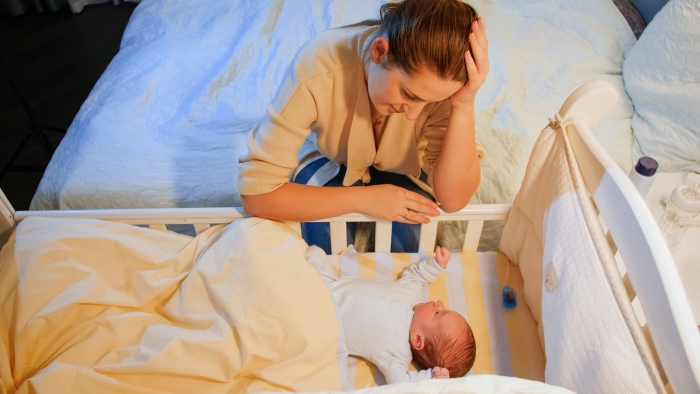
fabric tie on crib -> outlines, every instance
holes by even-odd
[[[560,114],[556,113],[553,118],[549,118],[549,123],[547,127],[550,127],[555,130],[566,130],[566,126],[574,123],[581,122],[585,122],[590,129],[594,128],[596,124],[595,121],[585,116],[579,115],[570,115],[563,119]]]

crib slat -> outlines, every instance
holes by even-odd
[[[330,222],[331,251],[333,255],[339,254],[347,245],[347,228],[345,222]]]
[[[606,231],[605,234],[606,239],[608,242],[611,248],[611,250],[613,254],[617,253],[618,249],[609,231]]]
[[[388,221],[377,221],[376,224],[375,247],[375,252],[380,253],[390,253],[391,245],[391,238],[392,222]]]
[[[434,220],[429,223],[421,225],[419,247],[419,252],[423,252],[428,253],[434,251],[436,241],[438,222]]]
[[[630,300],[634,300],[636,296],[636,292],[632,285],[630,280],[629,275],[624,275],[622,278],[623,284]]]
[[[199,234],[204,231],[210,227],[210,224],[202,223],[196,223],[198,224],[193,224],[194,229],[196,234]]]
[[[165,224],[148,224],[149,228],[152,229],[160,231],[168,231]]]
[[[484,221],[475,221],[473,220],[468,222],[467,228],[466,232],[463,246],[462,251],[472,251],[476,252],[477,250],[480,238],[484,223]]]

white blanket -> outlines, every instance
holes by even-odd
[[[572,394],[574,393],[564,388],[536,381],[496,375],[474,375],[460,378],[445,380],[430,380],[417,383],[406,383],[388,386],[382,386],[355,391],[356,394],[384,394],[407,393],[415,394],[442,393],[487,394]]]
[[[303,259],[307,246],[286,224],[250,218],[227,226],[212,227],[195,238],[122,224],[94,220],[29,218],[22,221],[0,254],[0,393],[232,393],[285,390],[298,391],[341,390],[344,373],[335,309],[330,293],[316,271]]]
[[[46,171],[30,208],[35,209],[60,209],[231,206],[241,204],[235,189],[238,156],[246,152],[245,134],[261,116],[297,49],[308,39],[323,30],[377,17],[381,0],[321,0],[286,2],[271,0],[210,0],[205,4],[179,0],[144,0],[136,9],[123,36],[121,49],[84,103]],[[631,129],[632,107],[622,85],[621,70],[624,54],[636,41],[624,19],[610,0],[542,0],[525,2],[512,0],[475,0],[471,2],[485,21],[490,47],[491,74],[477,96],[477,136],[489,154],[482,162],[484,180],[473,201],[484,203],[507,203],[513,200],[522,179],[527,158],[537,136],[548,118],[574,89],[590,80],[605,79],[614,84],[621,96],[620,103],[594,131],[605,148],[626,171],[631,165]],[[493,249],[498,230],[487,224],[483,241]],[[454,237],[451,249],[461,249],[461,241]]]

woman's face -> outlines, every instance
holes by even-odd
[[[415,72],[410,76],[400,69],[392,67],[386,68],[382,67],[381,63],[386,61],[386,50],[389,44],[381,37],[374,42],[371,54],[371,60],[366,68],[369,97],[376,110],[377,114],[386,115],[400,112],[404,114],[408,120],[415,120],[427,103],[443,101],[448,98],[464,85],[458,81],[449,81],[441,78],[431,71],[423,70]],[[380,60],[376,63],[373,59]]]

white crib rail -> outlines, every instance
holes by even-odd
[[[248,217],[241,208],[159,208],[153,209],[76,210],[32,211],[18,211],[8,217],[18,224],[21,220],[30,217],[73,218],[85,218],[105,220],[137,225],[147,225],[153,229],[166,230],[165,225],[180,224],[192,224],[196,233],[203,231],[212,224],[228,223]],[[441,212],[440,216],[432,219],[430,223],[421,225],[421,234],[418,248],[422,252],[433,252],[436,240],[438,221],[469,221],[462,251],[476,251],[484,221],[491,220],[506,220],[510,209],[510,204],[472,204],[457,212],[451,213]],[[390,252],[391,236],[391,222],[377,219],[359,213],[353,213],[314,222],[330,222],[332,253],[337,253],[346,247],[346,222],[376,222],[375,252]],[[290,226],[300,233],[299,223],[287,222]]]

